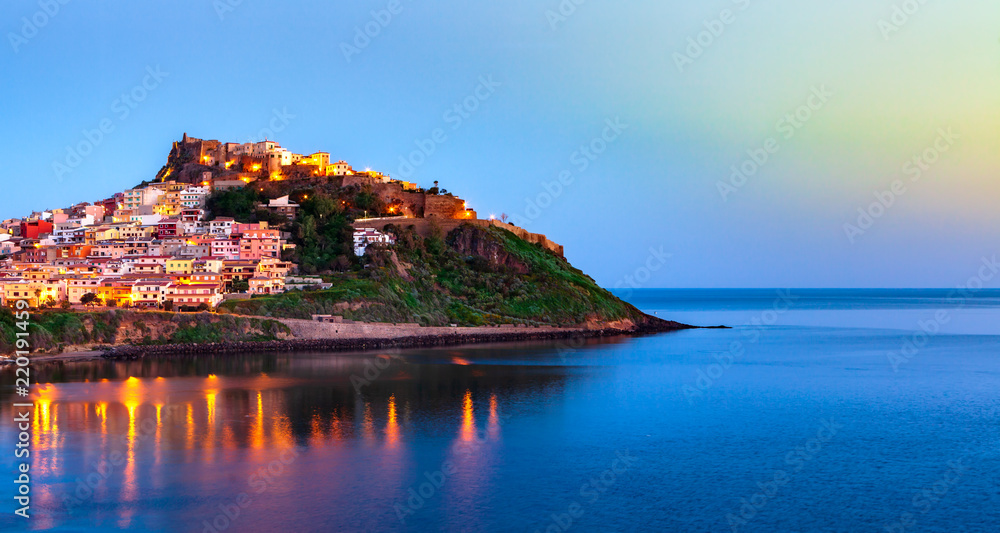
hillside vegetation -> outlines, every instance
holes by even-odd
[[[186,314],[114,310],[98,312],[43,311],[32,312],[28,321],[29,340],[33,352],[62,352],[65,348],[118,344],[138,344],[205,343],[227,341],[266,341],[286,338],[291,335],[288,327],[275,320],[216,315],[210,313]],[[14,313],[9,309],[0,307],[0,354],[11,354],[15,351],[16,333],[20,331]]]
[[[630,319],[637,323],[646,319],[642,313],[598,286],[592,279],[557,255],[499,228],[464,225],[447,234],[423,238],[410,229],[389,226],[385,230],[397,234],[397,246],[371,246],[362,261],[364,268],[326,276],[335,286],[330,290],[299,292],[223,303],[222,312],[264,316],[307,319],[314,314],[335,314],[353,320],[379,322],[409,322],[431,325],[459,324],[468,326],[489,324],[520,323],[536,325],[581,325],[589,320],[605,322]]]

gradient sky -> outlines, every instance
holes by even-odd
[[[102,198],[153,177],[181,134],[226,141],[254,141],[278,111],[293,115],[273,138],[294,152],[329,151],[333,157],[403,178],[400,161],[440,127],[447,137],[409,177],[425,186],[436,180],[481,212],[516,215],[526,228],[563,243],[569,260],[609,288],[637,275],[644,287],[953,287],[976,275],[982,259],[1000,253],[1000,145],[1000,3],[983,0],[929,1],[884,38],[898,1],[778,2],[715,0],[707,2],[588,0],[557,22],[558,2],[404,1],[383,27],[371,13],[390,6],[389,0],[335,3],[316,1],[182,0],[168,3],[70,1],[53,17],[41,16],[38,2],[9,2],[4,9],[0,113],[3,117],[0,219]],[[899,178],[907,189],[853,244],[843,228]],[[724,199],[718,185],[771,137],[778,148],[751,178]],[[106,119],[113,128],[75,168],[58,180],[53,166]],[[959,136],[917,182],[902,167],[950,128]],[[617,119],[628,126],[584,171],[575,152],[603,134],[606,121]],[[733,15],[697,58],[680,70],[676,58],[727,8]],[[812,90],[822,87],[833,94],[789,137],[780,119],[807,103]],[[137,88],[156,67],[167,74],[124,118],[119,97]],[[343,50],[366,24],[378,35],[348,55]],[[545,187],[567,170],[573,181],[549,202]],[[460,121],[445,112],[469,98],[478,108]],[[476,100],[478,80],[491,78],[500,85]],[[46,22],[34,33],[21,17]],[[530,210],[529,199],[546,207]]]

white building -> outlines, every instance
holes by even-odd
[[[181,192],[180,199],[182,208],[189,209],[199,209],[204,207],[206,198],[210,192],[209,187],[197,186],[191,186],[186,188]]]
[[[280,145],[276,142],[272,141],[261,141],[253,144],[252,157],[264,157],[276,151],[281,149]]]
[[[330,174],[336,176],[344,176],[353,174],[353,171],[350,165],[345,162],[342,160],[330,165],[327,170],[327,174]]]
[[[209,223],[209,233],[215,235],[223,235],[227,236],[231,234],[233,225],[235,221],[231,218],[221,217],[214,220]]]
[[[152,206],[156,204],[158,200],[165,192],[160,189],[152,187],[147,187],[140,189],[131,189],[123,192],[123,196],[122,205],[118,208],[123,209],[136,209],[142,206]]]
[[[355,231],[353,236],[354,248],[356,256],[363,256],[368,245],[375,243],[395,244],[395,237],[391,235],[380,232],[372,228],[363,228]]]

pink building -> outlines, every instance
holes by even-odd
[[[239,239],[224,238],[226,239],[216,239],[211,242],[211,256],[216,257],[221,257],[228,260],[235,260],[240,259],[240,243]]]
[[[278,230],[266,229],[250,229],[242,232],[239,242],[240,250],[239,260],[258,260],[265,257],[269,257],[278,258],[280,254],[280,233]]]

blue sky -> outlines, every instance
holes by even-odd
[[[906,2],[846,0],[835,5],[721,0],[706,2],[589,0],[557,17],[561,2],[362,1],[345,6],[316,1],[184,0],[168,3],[88,3],[69,0],[54,16],[41,15],[43,2],[12,2],[5,8],[0,111],[3,117],[0,219],[107,196],[153,176],[180,135],[244,142],[277,125],[274,138],[295,152],[330,151],[333,157],[428,185],[436,179],[484,215],[505,213],[566,246],[567,258],[607,287],[637,279],[646,287],[949,287],[962,284],[1000,247],[996,137],[1000,108],[999,5],[983,1],[928,2],[913,10]],[[103,123],[109,132],[67,173],[67,148],[94,140]],[[732,169],[758,157],[769,139],[774,150],[752,175],[734,180]],[[922,153],[934,157],[916,181],[903,170],[904,165]],[[906,188],[879,207],[871,205],[899,179]],[[402,164],[421,143],[432,154],[413,157],[413,170]]]

